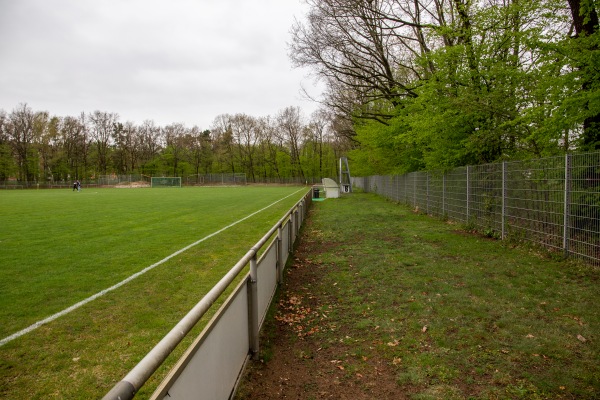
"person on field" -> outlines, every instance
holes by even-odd
[[[79,182],[78,180],[73,183],[73,191],[77,190],[79,192],[81,189],[81,185],[80,180]]]
[[[73,183],[73,191],[77,190],[78,188],[77,181]]]

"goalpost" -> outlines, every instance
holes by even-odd
[[[151,177],[151,186],[152,188],[159,187],[181,187],[181,177]]]

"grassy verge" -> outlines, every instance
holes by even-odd
[[[479,399],[591,399],[600,397],[600,292],[598,288],[600,273],[597,268],[545,258],[533,250],[514,248],[501,242],[465,233],[458,226],[445,223],[368,194],[355,195],[314,204],[295,263],[288,270],[287,280],[274,318],[266,325],[263,343],[269,359],[252,366],[240,391],[240,398],[275,398],[279,397],[318,398]]]

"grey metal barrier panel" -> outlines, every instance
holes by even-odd
[[[199,338],[195,341],[195,345],[178,364],[184,366],[176,368],[175,377],[171,377],[168,383],[181,375],[192,358],[188,354],[195,354],[201,352],[209,352],[205,359],[214,360],[213,350],[225,349],[234,342],[227,354],[245,354],[241,368],[234,367],[226,373],[223,380],[205,380],[213,386],[204,387],[199,395],[219,393],[217,398],[226,398],[221,396],[224,390],[231,394],[235,387],[235,383],[228,388],[222,389],[222,384],[231,385],[231,376],[239,376],[248,355],[257,356],[259,348],[258,337],[258,263],[256,262],[257,252],[265,246],[282,227],[287,226],[292,227],[291,221],[297,220],[298,209],[307,212],[307,198],[312,195],[309,189],[300,200],[251,248],[209,291],[134,368],[102,398],[107,400],[122,399],[132,399],[135,394],[166,359],[173,350],[190,331],[206,312],[232,283],[245,267],[250,263],[250,274],[245,277],[243,282],[247,282],[247,290],[235,289],[236,296],[227,298],[224,306],[229,307],[231,303],[239,304],[239,291],[244,292],[243,306],[236,306],[236,315],[242,313],[238,310],[244,309],[245,319],[234,318],[234,322],[243,324],[234,329],[235,335],[244,334],[245,338],[241,340],[224,335],[219,335],[228,339],[212,338],[211,332],[215,331],[217,325],[222,326],[219,321],[231,319],[232,312],[218,312],[216,317],[211,320]],[[178,393],[177,389],[173,389],[175,383],[169,383],[160,387],[168,387]],[[173,395],[170,391],[161,389],[159,393]],[[244,345],[244,350],[239,350],[238,344]],[[287,253],[290,248],[285,248],[283,254]],[[282,239],[288,236],[282,232]],[[232,363],[226,363],[230,369]],[[208,342],[209,338],[215,343]],[[188,393],[185,388],[184,393]]]
[[[291,243],[289,244],[293,245],[295,242],[297,235],[298,231],[297,227],[298,219],[297,215],[297,211],[294,211],[290,216],[290,227],[291,233],[290,237]],[[291,246],[290,248],[290,252],[292,250]]]
[[[259,327],[261,326],[267,313],[270,304],[277,287],[277,241],[275,240],[270,245],[266,251],[261,257],[258,263],[257,269],[258,275],[257,283],[258,287],[258,309]]]
[[[282,245],[283,253],[280,261],[281,263],[282,269],[286,264],[289,256],[289,252],[288,249],[290,249],[290,229],[289,227],[291,222],[289,219],[282,227],[282,231],[283,235],[282,240]]]
[[[249,334],[251,324],[250,317],[250,275],[247,275],[238,287],[209,323],[206,328],[155,392],[151,399],[225,399],[231,397],[244,366],[250,356],[249,350],[252,346]],[[258,326],[262,325],[277,286],[277,241],[275,238],[257,262],[257,276]],[[291,215],[291,219],[301,224],[305,205],[303,201]],[[296,231],[300,227],[293,223]],[[284,250],[285,259],[289,251]],[[284,227],[291,223],[289,219]],[[248,290],[242,289],[248,284]],[[282,239],[288,236],[284,233]]]
[[[222,400],[230,397],[249,354],[248,350],[250,345],[248,331],[249,325],[247,283],[249,279],[247,275],[217,312],[204,330],[181,358],[152,396],[153,400],[199,399],[206,400]]]

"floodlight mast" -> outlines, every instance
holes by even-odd
[[[340,189],[341,193],[352,193],[352,188],[351,178],[347,157],[341,157],[339,161],[339,177]]]

